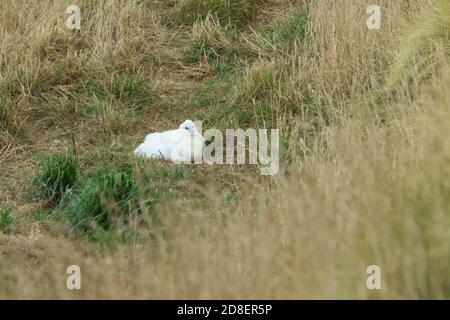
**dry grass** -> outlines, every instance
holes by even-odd
[[[379,1],[383,9],[382,31],[368,31],[365,24],[367,1],[289,1],[289,12],[280,10],[278,0],[256,5],[262,13],[255,28],[237,29],[202,10],[187,30],[160,21],[195,1],[175,3],[175,7],[156,1],[110,1],[100,4],[82,1],[83,22],[80,33],[64,29],[65,1],[30,3],[22,1],[8,1],[0,3],[0,175],[0,207],[13,206],[13,225],[0,235],[0,297],[7,298],[332,298],[448,298],[450,294],[449,262],[450,190],[449,96],[450,68],[449,6],[446,1]],[[64,203],[55,209],[46,207],[44,201],[27,198],[27,178],[36,168],[35,152],[44,155],[71,148],[67,135],[75,136],[78,163],[85,176],[99,168],[116,170],[131,166],[137,178],[144,172],[151,177],[152,190],[160,190],[153,209],[157,216],[143,227],[132,226],[136,236],[126,239],[114,233],[100,234],[96,242],[82,233],[69,233]],[[259,177],[251,167],[174,167],[164,163],[139,162],[129,156],[134,144],[149,131],[165,129],[194,114],[211,126],[275,126],[283,130],[283,153],[280,173],[272,178]],[[82,291],[67,291],[65,270],[72,263],[82,267]],[[378,264],[382,271],[382,289],[370,291],[366,286],[366,266]],[[197,58],[186,61],[194,43],[202,45],[194,48]],[[246,15],[234,24],[249,23]],[[149,199],[147,193],[140,193],[141,202]],[[302,9],[308,14],[295,16]],[[138,181],[146,189],[148,182]]]

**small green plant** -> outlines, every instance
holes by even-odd
[[[74,156],[66,153],[57,153],[41,160],[39,164],[38,169],[33,178],[33,184],[38,197],[46,200],[51,204],[55,205],[59,203],[65,193],[75,185],[78,175],[78,169],[77,162]]]
[[[13,223],[12,208],[11,206],[7,205],[7,206],[0,208],[0,231],[8,231],[11,227]]]

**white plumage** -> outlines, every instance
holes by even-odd
[[[145,138],[144,142],[137,147],[134,152],[135,156],[140,156],[152,159],[160,159],[169,160],[175,162],[189,162],[201,159],[203,155],[204,139],[200,133],[196,129],[194,122],[190,120],[187,120],[182,123],[178,129],[148,134]]]

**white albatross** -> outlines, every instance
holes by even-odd
[[[161,132],[157,132],[146,135],[144,142],[137,147],[134,152],[135,155],[152,159],[161,159],[184,163],[202,159],[203,155],[204,139],[200,133],[196,129],[194,122],[190,120],[186,120],[177,129]]]

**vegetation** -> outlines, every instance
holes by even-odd
[[[77,179],[78,173],[78,169],[76,161],[72,155],[58,153],[50,156],[42,160],[40,164],[40,167],[33,178],[33,183],[34,183],[37,195],[53,204],[58,204],[65,193],[73,187]]]
[[[365,4],[355,0],[225,1],[180,0],[166,1],[80,1],[82,16],[81,30],[69,30],[65,25],[66,1],[30,2],[5,0],[0,3],[0,74],[0,263],[0,298],[42,298],[331,298],[384,299],[449,298],[450,155],[450,93],[450,6],[446,0],[379,0],[382,11],[382,30],[367,30]],[[256,166],[182,165],[134,158],[131,151],[150,132],[174,128],[185,119],[203,120],[203,128],[281,128],[281,171],[273,177],[259,176]],[[64,289],[68,261],[90,272],[83,272],[83,289],[76,292]],[[382,290],[368,290],[366,270],[369,265],[381,266]],[[26,185],[31,174],[33,184]]]
[[[219,19],[220,23],[225,24],[231,24],[237,26],[244,26],[251,21],[258,8],[257,5],[258,1],[254,0],[228,0],[224,1],[216,0],[183,0],[181,1],[176,1],[173,9],[167,16],[169,21],[176,25],[191,25],[197,21],[205,18],[210,14],[212,14]]]
[[[0,231],[8,231],[12,225],[13,223],[12,210],[11,206],[7,206],[0,208]]]

